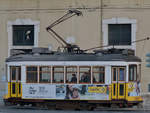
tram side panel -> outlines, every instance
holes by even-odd
[[[126,99],[129,103],[133,103],[142,102],[143,100],[141,96],[141,81],[140,83],[141,79],[141,64],[139,63],[135,64],[129,64],[127,70],[128,68],[127,74],[128,74],[126,86]]]
[[[140,94],[141,91],[140,82],[129,82],[127,83],[126,84],[126,98],[129,103],[132,102],[130,103],[142,102],[143,100]]]
[[[26,83],[25,79],[26,75],[25,66],[22,66],[21,69],[22,76],[21,77],[21,82],[15,81],[13,82],[11,79],[11,75],[10,77],[11,72],[8,71],[8,84],[7,91],[8,89],[8,94],[4,96],[4,99],[14,98],[31,99],[57,99],[61,100],[66,99],[75,100],[112,100],[112,95],[113,91],[111,81],[111,66],[106,66],[106,68],[105,72],[107,73],[105,77],[105,84],[48,84],[30,83]],[[142,101],[142,99],[140,95],[140,82],[126,82],[125,85],[125,99],[130,102],[133,102]]]

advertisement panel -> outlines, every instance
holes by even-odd
[[[75,100],[73,99],[80,100],[109,100],[109,93],[110,91],[109,86],[105,85],[82,85],[78,84],[74,85],[64,85],[58,84],[60,85],[40,84],[23,84],[23,98],[29,98],[46,99],[64,99]]]
[[[128,96],[140,96],[140,83],[138,82],[132,82],[128,84]]]
[[[54,92],[56,92],[56,88],[55,85],[51,85],[39,84],[22,84],[22,98],[26,98],[35,99],[35,98],[38,99],[51,98],[55,98],[56,97],[56,93]]]

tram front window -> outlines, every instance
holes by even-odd
[[[11,67],[11,78],[12,80],[16,80],[16,68],[15,67]]]
[[[105,77],[104,67],[93,67],[93,83],[104,83],[105,79],[105,78],[104,75]]]
[[[37,83],[37,79],[38,75],[37,66],[30,66],[26,68],[27,72],[27,81],[26,79],[27,83]]]
[[[124,81],[125,79],[125,68],[119,68],[119,81]]]
[[[17,80],[21,80],[21,67],[17,66],[12,66],[10,67],[11,71],[11,80]],[[17,79],[16,78],[17,76]]]
[[[137,65],[130,65],[129,68],[129,81],[136,81],[137,79]]]
[[[18,80],[21,80],[21,67],[16,68],[18,69]]]
[[[61,67],[53,67],[53,83],[64,83],[64,67],[63,66]]]
[[[89,67],[80,67],[80,83],[91,83],[91,68]]]
[[[39,81],[42,83],[49,83],[51,80],[51,67],[46,66],[44,67],[40,67],[40,76]]]

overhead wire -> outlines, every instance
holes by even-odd
[[[114,46],[112,47],[116,46],[120,46],[118,45],[105,45],[103,46],[99,46],[87,49],[83,50],[84,51],[94,50],[94,49],[107,47]],[[131,44],[134,43],[140,42],[143,41],[145,42],[146,40],[150,40],[150,38],[148,37],[138,40],[132,41]],[[123,46],[122,44],[121,46]]]

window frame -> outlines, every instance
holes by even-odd
[[[92,69],[91,66],[79,66],[79,84],[91,84],[92,82],[92,72],[91,74]],[[89,83],[87,82],[80,82],[80,75],[81,77],[80,72],[81,74],[80,68],[89,68],[90,70],[90,82]],[[83,71],[83,73],[84,73],[84,72]]]
[[[10,66],[9,70],[10,68],[10,81],[17,81],[17,82],[21,81],[21,66]],[[15,79],[11,79],[13,78],[12,75],[12,69],[15,69]],[[20,78],[20,79],[19,80],[19,78]]]
[[[77,84],[78,80],[78,67],[76,66],[66,66],[65,71],[65,83],[67,84]],[[67,82],[67,73],[73,73],[71,74],[75,73],[76,75],[77,81],[75,83],[73,82]],[[76,72],[71,72],[73,71],[67,72],[67,68],[71,68],[72,67],[76,68]]]
[[[65,80],[64,78],[65,74],[65,67],[63,66],[53,66],[52,69],[52,83],[57,84],[64,84]],[[55,73],[54,68],[59,68],[63,67],[63,72],[59,71],[56,71],[56,73],[63,73],[63,82],[57,82],[55,81],[54,83],[54,71]]]
[[[105,66],[93,66],[92,68],[92,76],[91,74],[92,77],[93,84],[105,84],[105,72]],[[104,74],[104,79],[103,77],[104,81],[104,82],[94,82],[93,80],[94,80],[93,76],[94,78],[94,73],[98,73],[103,73]],[[96,72],[94,72],[94,69],[93,68],[103,68],[104,70],[103,72],[102,71]]]
[[[26,66],[26,83],[39,83],[39,79],[38,81],[39,75],[39,66],[37,65],[38,66],[32,65],[34,66]],[[27,78],[27,72],[28,74],[27,68],[30,67],[37,67],[37,81],[35,82],[29,82]],[[34,72],[36,71],[31,71]]]
[[[12,28],[13,28],[13,40],[12,40],[12,46],[24,46],[25,48],[26,46],[34,46],[34,39],[35,39],[35,36],[34,35],[35,33],[34,33],[34,30],[35,28],[34,28],[34,25],[12,25]],[[18,43],[17,41],[15,41],[18,37],[14,37],[15,36],[15,33],[17,34],[18,32],[22,31],[22,33],[23,33],[23,31],[27,30],[27,29],[34,29],[30,31],[33,31],[32,35],[33,35],[33,40],[32,40],[32,44],[28,44],[27,42],[25,44],[23,43],[20,44],[20,43]],[[24,42],[25,41],[25,36],[22,37],[22,42]],[[23,34],[22,34],[23,35]],[[16,38],[16,39],[15,39]]]
[[[119,44],[119,43],[115,43],[115,44],[109,44],[113,42],[110,42],[112,39],[110,40],[110,38],[112,38],[112,37],[109,37],[110,36],[112,35],[112,31],[111,30],[113,29],[110,30],[110,28],[113,26],[114,27],[114,25],[116,25],[117,28],[119,28],[120,31],[116,31],[120,33],[120,32],[125,25],[127,26],[127,25],[130,25],[128,26],[130,28],[130,38],[131,38],[131,33],[132,33],[132,30],[131,27],[132,27],[132,24],[129,24],[129,23],[128,24],[108,24],[108,45],[112,45],[112,46],[131,46],[132,42],[131,39],[130,39],[130,44]],[[121,34],[121,36],[119,36],[119,40],[117,40],[118,42],[123,43],[122,39],[123,40],[123,38],[121,37],[123,35]],[[127,43],[126,41],[125,43]],[[113,32],[114,35],[114,32]],[[120,29],[120,28],[122,28]],[[129,29],[128,30],[129,30]],[[110,31],[111,31],[111,32]],[[121,32],[122,33],[122,32]],[[110,35],[111,34],[111,35]],[[113,37],[114,38],[114,37]],[[115,40],[116,40],[116,39]]]
[[[13,79],[13,69],[15,69],[15,74],[16,74],[16,70],[16,66],[10,66],[10,80],[12,81],[16,81],[17,79],[16,75],[15,76],[15,79]]]
[[[114,67],[113,65],[112,70],[112,80],[113,82],[117,82],[118,80],[118,71],[117,67]],[[114,69],[116,70],[116,74],[115,77],[116,75],[116,80],[114,80]]]
[[[113,47],[111,46],[108,46],[108,25],[111,24],[131,24],[131,42],[135,41],[136,39],[136,30],[137,28],[136,23],[136,19],[122,18],[113,18],[109,19],[104,19],[102,22],[103,26],[102,24],[103,39],[103,43],[104,49],[107,49]],[[131,43],[131,45],[124,46],[126,45],[113,46],[115,48],[120,49],[131,49],[136,51],[136,43]]]
[[[8,21],[7,24],[8,40],[8,56],[12,55],[11,54],[11,50],[14,49],[32,49],[34,47],[38,47],[38,42],[40,27],[40,21],[34,21],[30,19],[17,19],[14,21]],[[13,46],[13,25],[34,25],[34,45],[32,46]]]
[[[112,76],[112,80],[110,81],[115,82],[117,82],[115,83],[120,82],[125,82],[126,80],[126,68],[128,67],[124,66],[112,66],[111,72],[112,74],[111,78]],[[124,69],[124,80],[120,80],[120,69]],[[116,70],[116,80],[114,80],[114,72],[113,74],[114,70],[115,68]]]
[[[125,82],[126,80],[126,67],[124,67],[120,66],[119,68],[118,66],[118,81]],[[123,73],[124,71],[124,80],[120,80],[120,69],[124,69]]]
[[[130,64],[129,66],[128,79],[129,82],[136,82],[137,80],[137,70],[138,66],[135,64]],[[130,66],[136,66],[136,80],[135,79],[135,78],[133,79],[135,80],[130,80]],[[135,77],[134,74],[133,76],[134,78]]]
[[[39,66],[39,73],[38,71],[39,75],[39,78],[38,76],[39,80],[39,83],[51,83],[51,77],[52,79],[51,75],[52,77],[51,72],[52,74],[51,70],[52,72],[52,67],[51,66]],[[41,82],[40,79],[40,75],[42,72],[46,73],[49,72],[50,74],[50,81],[48,82]],[[50,71],[41,71],[40,70],[41,67],[46,67],[50,68]]]

